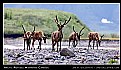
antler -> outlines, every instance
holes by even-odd
[[[82,36],[85,33],[81,34],[82,30],[85,28],[85,26],[80,31],[79,33],[80,36]],[[80,35],[81,34],[81,35]]]
[[[35,30],[35,25],[34,28],[33,33]]]
[[[103,35],[104,37],[104,34],[100,36],[100,40],[101,42]]]
[[[101,38],[105,35],[104,34],[100,36],[102,37]]]
[[[26,29],[25,31],[23,24],[22,27],[24,31],[24,33],[26,33]]]
[[[63,25],[65,25],[71,20],[71,16],[68,21],[66,19]]]
[[[56,18],[54,19],[57,24],[60,25],[58,23],[58,19],[56,14]]]
[[[76,34],[76,30],[75,32],[74,27],[73,25],[73,30]]]
[[[81,37],[84,33],[80,35]]]

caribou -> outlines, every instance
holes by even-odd
[[[56,44],[57,42],[57,53],[58,51],[58,42],[60,42],[60,47],[59,51],[61,51],[61,43],[63,36],[62,30],[65,25],[71,20],[71,16],[67,21],[66,19],[62,25],[60,21],[60,25],[56,14],[56,18],[54,20],[57,25],[58,29],[57,31],[52,32],[51,36],[52,40],[52,51],[56,50],[54,48],[54,47]]]
[[[70,42],[73,41],[72,45],[73,43],[73,47],[76,47],[78,43],[79,40],[80,42],[80,38],[84,33],[81,34],[82,30],[86,27],[85,26],[81,29],[79,33],[75,31],[74,26],[73,27],[73,31],[69,36],[69,48],[70,46]],[[76,41],[76,45],[75,43]]]
[[[31,32],[30,31],[26,31],[23,25],[22,26],[22,27],[24,31],[24,37],[23,35],[24,41],[24,51],[25,49],[25,42],[27,45],[27,51],[29,49],[30,50],[31,38]]]
[[[34,25],[34,29],[31,35],[32,37],[32,41],[33,39],[32,44],[32,48],[36,49],[34,47],[34,43],[37,39],[39,43],[38,49],[41,50],[41,43],[43,39],[45,44],[46,43],[46,39],[47,37],[43,35],[45,34],[41,31],[35,31],[35,27]]]
[[[103,38],[104,34],[100,36],[98,32],[89,32],[88,35],[89,41],[88,48],[88,50],[90,46],[91,47],[90,43],[93,39],[93,50],[94,48],[95,42],[96,40],[96,45],[98,50],[98,46],[99,44],[99,47],[102,40],[102,36]]]

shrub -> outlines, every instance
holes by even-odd
[[[108,63],[110,64],[117,63],[119,62],[114,59],[110,59]]]

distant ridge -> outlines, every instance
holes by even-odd
[[[91,31],[85,24],[81,22],[82,21],[78,19],[74,14],[67,12],[55,10],[39,9],[22,9],[18,8],[20,9],[14,8],[5,8],[4,11],[4,34],[23,34],[23,31],[21,25],[23,24],[26,29],[27,30],[31,31],[33,30],[33,26],[37,27],[34,29],[36,30],[40,30],[44,32],[44,33],[50,37],[52,32],[57,30],[57,27],[55,22],[54,21],[55,16],[57,15],[59,20],[63,23],[65,22],[63,21],[69,19],[70,15],[72,17],[71,21],[65,26],[63,30],[64,36],[64,38],[68,38],[69,34],[73,31],[72,28],[72,26],[74,26],[76,31],[79,32],[82,27],[85,26],[85,28],[82,32],[84,33],[84,36],[82,37],[87,37],[87,33],[90,31]]]

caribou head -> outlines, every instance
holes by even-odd
[[[29,31],[26,31],[23,25],[22,26],[22,27],[24,31],[24,39],[30,39],[31,38],[31,34],[33,34]]]
[[[60,21],[60,25],[57,17],[57,14],[55,19],[54,19],[58,27],[58,31],[62,31],[62,29],[64,26],[65,25],[70,21],[71,17],[67,20],[65,20],[65,21],[62,25]]]
[[[104,35],[104,34],[100,36],[99,40],[98,44],[99,42],[99,47],[100,45],[100,44]]]
[[[80,41],[80,38],[84,33],[81,34],[82,30],[86,27],[84,26],[79,32],[79,33],[75,31],[74,27],[73,25],[73,30],[76,34],[79,41]]]

